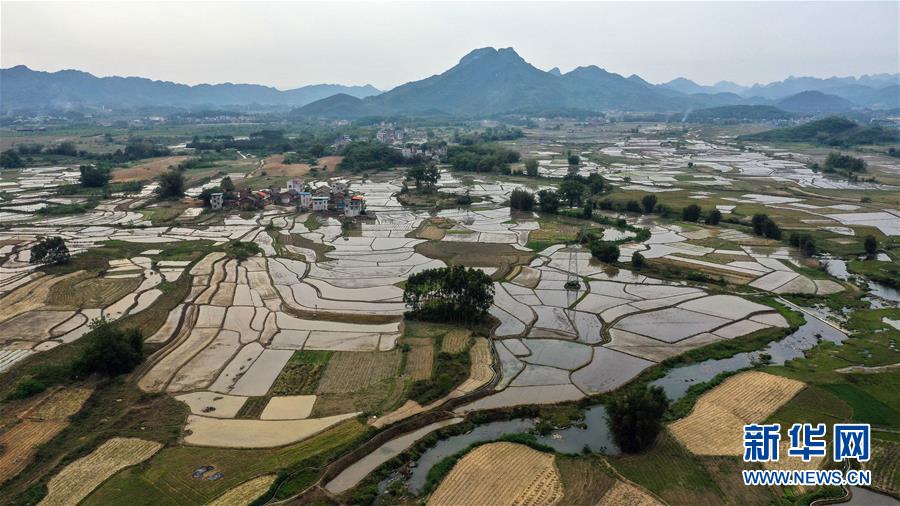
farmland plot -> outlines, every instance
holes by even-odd
[[[452,354],[460,353],[468,347],[471,335],[471,331],[464,329],[456,329],[449,332],[443,337],[442,344],[442,352]]]
[[[268,490],[274,482],[277,477],[273,473],[255,478],[231,489],[210,503],[209,506],[228,506],[249,504],[258,498]]]
[[[431,506],[471,504],[492,505],[552,505],[562,501],[563,492],[560,476],[552,455],[543,453],[523,445],[505,442],[500,442],[479,446],[463,457],[444,479],[427,502]]]
[[[406,361],[405,375],[413,382],[431,378],[434,359],[434,350],[433,341],[428,338],[407,338],[403,341],[410,346],[410,350],[407,354]]]
[[[92,393],[91,389],[60,389],[48,395],[38,404],[20,415],[22,421],[0,435],[0,448],[4,449],[0,455],[0,484],[17,474],[28,465],[40,446],[53,438],[68,425],[68,418],[78,412],[83,404]]]
[[[120,470],[147,460],[162,447],[161,443],[134,438],[113,438],[104,443],[90,454],[70,464],[51,479],[47,486],[48,493],[39,505],[46,506],[76,505],[100,484]]]
[[[388,352],[335,352],[328,364],[317,389],[317,393],[350,393],[362,390],[385,380],[395,377],[399,368],[401,357],[399,349]]]
[[[743,424],[762,423],[781,406],[789,401],[806,386],[803,382],[755,371],[749,371],[732,377],[699,398],[690,415],[671,424],[670,429],[674,436],[691,452],[700,455],[740,455],[742,451]]]

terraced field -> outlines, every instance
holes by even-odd
[[[84,308],[104,308],[121,299],[126,295],[132,293],[140,286],[142,281],[141,277],[129,278],[88,277],[83,275],[76,278],[70,278],[63,282],[55,284],[51,289],[46,301],[48,305],[79,309]]]

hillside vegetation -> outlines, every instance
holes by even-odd
[[[776,129],[738,137],[738,140],[749,141],[782,142],[799,142],[814,143],[832,146],[848,146],[866,144],[883,144],[900,142],[900,132],[879,127],[867,127],[850,120],[839,117],[830,117],[793,127]]]

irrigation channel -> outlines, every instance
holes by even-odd
[[[726,359],[710,360],[671,369],[664,377],[652,382],[662,388],[671,401],[679,400],[692,385],[709,381],[721,373],[747,368],[759,362],[761,356],[768,355],[768,363],[778,365],[803,356],[804,352],[824,340],[840,345],[849,337],[839,328],[821,319],[812,312],[804,311],[807,316],[805,324],[791,334],[757,351],[741,353]],[[537,423],[537,419],[522,418],[482,424],[467,433],[449,437],[439,441],[432,447],[424,451],[406,475],[396,472],[379,483],[379,491],[383,493],[395,482],[401,481],[414,493],[421,492],[426,483],[429,470],[440,461],[474,444],[498,439],[506,435],[533,432]],[[535,434],[537,441],[562,453],[580,453],[587,447],[590,451],[612,455],[620,453],[610,434],[605,406],[599,404],[586,409],[584,420],[575,425],[545,434]],[[417,440],[440,427],[417,431],[414,441],[406,435],[389,441],[369,455],[379,455],[378,465],[364,466],[353,466],[344,470],[325,487],[337,494],[356,486],[379,465],[409,448]]]

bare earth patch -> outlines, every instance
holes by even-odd
[[[662,503],[650,495],[636,487],[626,482],[619,481],[600,500],[599,504],[605,504],[627,506],[652,506],[661,505]]]
[[[76,505],[105,480],[123,468],[138,464],[150,458],[162,447],[161,443],[134,438],[113,438],[104,443],[90,454],[71,463],[50,480],[47,486],[48,494],[39,504],[48,506],[57,505]]]
[[[674,436],[692,453],[700,455],[709,455],[736,456],[742,453],[742,443],[743,425],[753,423],[761,423],[780,407],[786,403],[806,386],[803,382],[756,371],[749,371],[732,377],[699,398],[691,414],[673,423],[669,427]]]
[[[428,501],[429,506],[447,505],[451,506],[467,504],[492,505],[552,505],[561,501],[563,494],[560,476],[552,455],[540,452],[523,445],[505,442],[500,442],[479,446],[463,457],[448,474]]]
[[[113,182],[123,182],[149,180],[153,179],[166,172],[169,166],[174,166],[189,158],[188,156],[172,156],[163,158],[154,159],[139,165],[132,167],[113,171],[112,178]]]

